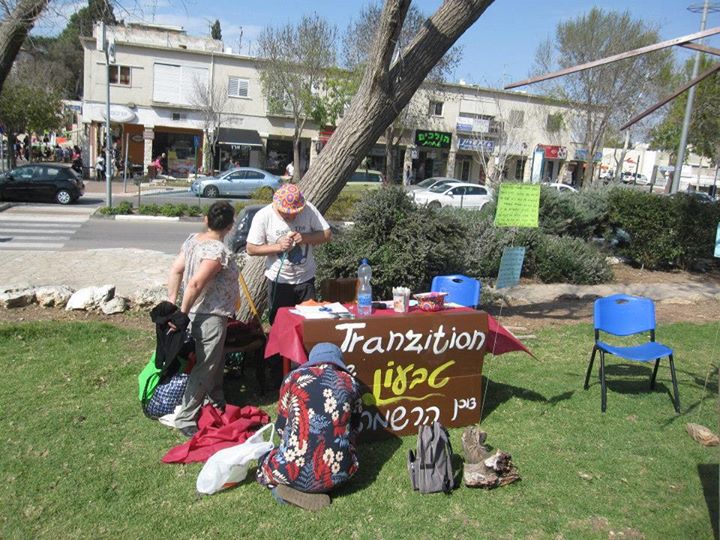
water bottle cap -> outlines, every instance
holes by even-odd
[[[369,265],[369,262],[367,258],[362,258],[361,260],[361,264],[365,264]]]

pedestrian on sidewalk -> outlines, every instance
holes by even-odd
[[[105,173],[106,169],[105,164],[105,159],[102,153],[100,153],[97,158],[95,167],[96,171],[96,181],[105,181]]]
[[[239,271],[234,255],[222,242],[232,228],[234,221],[234,208],[226,201],[218,201],[211,205],[204,219],[207,231],[192,235],[186,239],[171,268],[168,280],[168,299],[174,304],[177,300],[182,282],[183,292],[180,311],[190,317],[191,334],[195,341],[196,362],[190,374],[180,409],[175,418],[175,426],[185,437],[191,437],[198,431],[197,422],[202,406],[207,402],[223,412],[226,407],[223,386],[224,358],[223,354],[228,318],[234,315],[239,301]]]

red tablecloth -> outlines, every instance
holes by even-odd
[[[298,364],[304,364],[307,360],[307,354],[303,342],[303,317],[290,312],[290,308],[279,308],[275,320],[268,337],[265,352],[265,358],[278,354]],[[486,342],[486,353],[498,355],[514,351],[522,351],[532,356],[530,350],[524,345],[509,331],[500,324],[488,313],[488,324],[489,330]],[[397,313],[390,309],[374,309],[371,317],[404,317],[403,313]],[[468,311],[471,308],[455,308]],[[413,313],[423,313],[419,310],[413,310]],[[354,312],[355,308],[351,306],[350,310]]]

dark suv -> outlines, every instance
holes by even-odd
[[[53,201],[64,205],[76,202],[84,193],[84,183],[70,165],[40,162],[20,166],[0,176],[0,200],[17,201]]]
[[[248,205],[243,208],[236,219],[230,240],[230,248],[236,253],[245,250],[249,231],[252,220],[257,212],[267,205]]]

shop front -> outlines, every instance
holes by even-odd
[[[213,168],[219,170],[225,170],[233,166],[252,167],[261,167],[263,160],[263,144],[258,132],[254,130],[226,128],[220,128],[216,144]]]
[[[169,127],[157,126],[154,129],[154,137],[152,141],[152,155],[154,160],[165,152],[166,156],[163,165],[164,173],[171,176],[184,178],[194,173],[200,168],[202,161],[202,151],[201,144],[203,131]]]
[[[448,163],[449,153],[452,143],[452,133],[446,132],[422,130],[416,130],[415,135],[415,144],[417,151],[413,152],[412,167],[413,175],[416,183],[428,178],[438,176],[446,176]]]
[[[578,186],[582,183],[588,164],[589,153],[587,149],[576,149],[572,160],[568,162],[567,176],[571,185]],[[602,151],[596,151],[593,157],[593,161],[596,166],[602,161]]]
[[[495,141],[482,138],[458,134],[457,141],[457,150],[455,158],[455,164],[453,177],[467,182],[484,184],[486,179],[486,171],[485,167],[492,161],[495,148]]]
[[[553,145],[538,145],[538,149],[543,149],[543,158],[540,177],[542,182],[552,182],[557,181],[561,174],[561,170],[564,163],[567,158],[567,148],[563,146]]]

